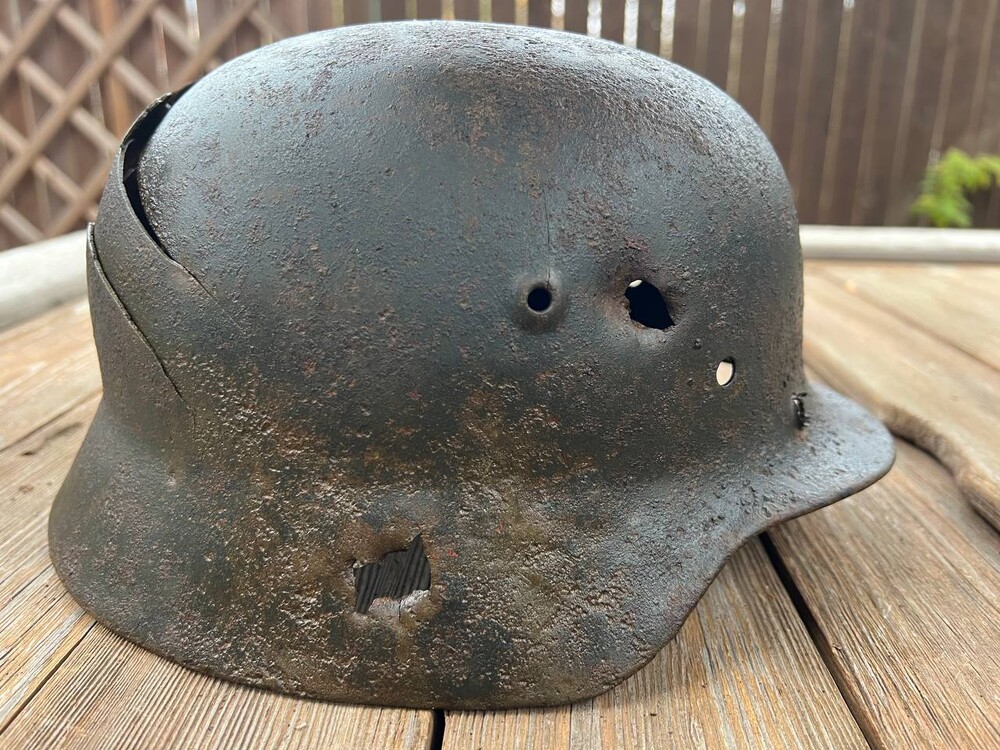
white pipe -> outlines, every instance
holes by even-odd
[[[80,231],[30,245],[0,252],[0,330],[30,318],[64,302],[76,299],[86,294],[85,233]]]

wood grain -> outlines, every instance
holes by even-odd
[[[87,304],[81,301],[67,308],[58,308],[23,325],[0,333],[0,419],[0,452],[37,428],[100,390],[100,381]]]
[[[815,621],[815,632],[841,686],[873,747],[997,748],[1000,735],[1000,537],[963,502],[951,477],[933,458],[911,446],[899,442],[897,465],[886,479],[853,498],[787,524],[771,533],[778,552]]]
[[[429,748],[433,721],[431,712],[354,706],[306,700],[227,683],[171,663],[122,639],[96,624],[10,725],[2,738],[12,747],[28,749],[66,746],[104,750],[112,748],[347,748]]]
[[[609,693],[568,708],[511,712],[453,712],[446,715],[443,749],[480,748],[484,750],[533,747],[586,749],[635,748],[739,748],[866,747],[865,742],[759,542],[753,539],[727,564],[675,638],[646,667]]]
[[[50,505],[77,451],[97,407],[100,384],[86,303],[64,306],[0,335],[0,493],[0,730],[12,720],[94,623],[62,587],[48,559],[46,524]]]
[[[954,474],[967,499],[996,527],[1000,529],[1000,454],[997,450],[997,426],[1000,422],[1000,374],[990,366],[874,304],[811,268],[806,274],[805,331],[804,350],[807,363],[836,388],[867,404],[895,433],[908,438],[938,457]]]
[[[46,524],[50,505],[76,453],[97,405],[98,397],[93,396],[82,404],[56,419],[21,442],[17,449],[0,453],[0,656],[0,730],[17,714],[92,625],[93,621],[72,599],[58,580],[48,558]],[[7,404],[0,397],[0,410]]]
[[[911,325],[950,343],[1000,372],[1000,266],[965,267],[936,264],[881,264],[831,263],[811,266],[816,273],[838,282],[847,290],[907,321]]]

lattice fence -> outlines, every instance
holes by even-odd
[[[602,36],[673,58],[726,88],[764,125],[793,181],[802,221],[834,223],[907,223],[907,207],[929,160],[953,143],[972,151],[1000,152],[1000,0],[0,0],[0,249],[67,232],[93,217],[112,151],[133,117],[151,100],[243,52],[293,34],[342,24],[409,18],[453,18],[539,25]],[[1000,226],[1000,191],[978,198],[977,223]]]

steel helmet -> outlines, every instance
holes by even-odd
[[[127,135],[114,163],[88,243],[91,305],[104,385],[102,405],[50,515],[51,553],[57,570],[78,601],[115,632],[187,666],[232,680],[320,698],[414,707],[493,708],[568,702],[601,693],[641,667],[672,637],[728,556],[754,533],[862,489],[889,469],[894,449],[882,425],[854,403],[804,378],[801,355],[802,265],[796,214],[783,169],[759,128],[724,92],[674,64],[622,46],[566,33],[484,24],[429,22],[352,27],[298,37],[246,54],[145,110]]]

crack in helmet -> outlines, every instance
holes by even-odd
[[[124,138],[88,239],[90,299],[104,385],[101,407],[50,515],[51,553],[58,572],[79,602],[115,632],[185,665],[232,680],[320,698],[415,707],[491,708],[564,703],[602,693],[634,672],[671,639],[728,556],[761,529],[857,492],[888,471],[894,451],[884,427],[856,404],[804,378],[801,355],[802,266],[797,219],[783,169],[759,128],[724,92],[674,64],[622,46],[565,33],[496,25],[431,22],[351,27],[294,38],[244,55],[147,109]]]

